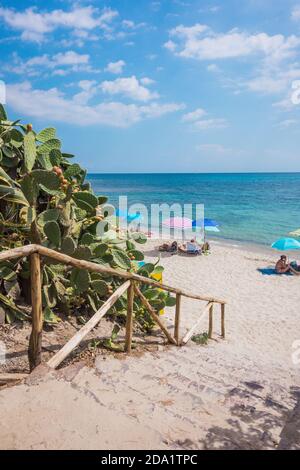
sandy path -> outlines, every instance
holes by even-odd
[[[37,420],[33,426],[39,427],[39,436],[47,434],[47,447],[55,446],[55,439],[61,435],[63,447],[70,448],[72,444],[72,431],[76,435],[82,419],[83,425],[80,439],[73,441],[76,448],[90,448],[91,444],[99,448],[108,448],[117,417],[121,416],[118,442],[122,448],[221,448],[256,448],[273,449],[277,447],[282,437],[281,432],[299,399],[300,381],[299,371],[292,362],[293,342],[300,338],[299,277],[263,275],[258,269],[267,268],[277,255],[250,252],[225,246],[214,245],[211,256],[194,258],[176,256],[163,258],[162,262],[165,267],[164,282],[202,294],[216,296],[227,300],[227,338],[224,342],[219,336],[219,311],[215,311],[215,338],[204,348],[191,343],[184,348],[166,347],[155,353],[148,353],[139,358],[134,357],[123,360],[99,357],[94,370],[83,367],[72,376],[71,384],[78,394],[75,401],[92,394],[93,418],[88,424],[76,402],[67,415],[62,405],[69,397],[60,390],[61,382],[66,385],[64,376],[50,378],[55,414],[60,409],[60,431],[54,440],[48,436],[49,430]],[[0,414],[9,422],[17,421],[17,412],[12,408],[9,413],[5,405],[11,393],[15,393],[15,402],[19,397],[20,413],[28,412],[29,403],[24,403],[24,387],[31,393],[33,386],[22,386],[0,392]],[[183,305],[183,315],[182,336],[192,324],[203,306],[198,302],[186,300]],[[90,440],[102,415],[106,418],[106,426],[97,437]],[[150,243],[146,248],[147,260],[155,259],[153,248]],[[174,315],[173,310],[166,313],[167,324],[172,327]],[[18,429],[15,425],[13,445],[18,447]],[[125,437],[123,445],[121,436],[128,432],[132,437],[130,445]],[[199,329],[199,333],[207,330],[207,324],[205,320]],[[45,382],[37,387],[43,386],[45,401],[47,397]],[[141,432],[135,433],[135,424]],[[47,408],[47,413],[51,416],[51,409]],[[40,411],[44,403],[40,400]],[[10,439],[6,433],[6,443]]]

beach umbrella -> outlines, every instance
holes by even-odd
[[[276,242],[272,244],[272,248],[281,251],[296,250],[300,249],[300,242],[292,238],[283,238],[276,241]]]
[[[126,218],[128,214],[127,211],[122,211],[124,210],[117,209],[116,212],[116,217]]]
[[[163,222],[163,225],[172,228],[185,229],[192,228],[192,220],[188,218],[182,217],[175,217],[167,219],[166,218]]]
[[[127,219],[128,222],[130,222],[134,220],[140,220],[141,218],[141,214],[137,213],[129,213],[126,211],[122,211],[124,210],[117,209],[116,213],[116,217],[123,218],[123,219]]]
[[[193,227],[202,227],[204,223],[205,228],[210,227],[219,227],[219,223],[212,219],[206,218],[202,219],[200,219],[193,221]]]

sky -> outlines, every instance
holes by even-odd
[[[32,123],[36,130],[51,126],[56,127],[66,152],[75,154],[79,162],[90,172],[109,173],[140,172],[227,172],[300,171],[300,1],[290,0],[172,0],[148,1],[144,0],[70,1],[63,0],[33,1],[0,1],[0,78],[6,85],[6,104],[10,117]]]

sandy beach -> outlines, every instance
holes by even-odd
[[[262,249],[235,247],[229,244],[213,243],[211,255],[190,258],[163,254],[161,262],[165,268],[164,282],[199,294],[214,296],[226,300],[227,337],[225,341],[220,338],[220,313],[216,308],[214,318],[214,336],[207,346],[199,346],[191,342],[183,348],[164,346],[160,340],[157,351],[144,353],[137,357],[97,357],[93,369],[80,364],[33,379],[27,383],[0,392],[0,414],[9,427],[0,431],[0,447],[11,448],[82,448],[110,449],[115,448],[227,449],[275,449],[286,443],[285,429],[299,398],[300,383],[299,370],[292,362],[293,342],[300,339],[299,320],[299,278],[291,276],[277,276],[259,271],[273,266],[278,254]],[[185,334],[205,304],[185,299],[183,306],[181,335]],[[146,259],[150,261],[157,259],[156,242],[152,241],[145,246]],[[165,322],[171,330],[174,323],[174,309],[166,309]],[[26,434],[19,422],[19,417],[32,430]],[[207,322],[205,318],[197,333],[207,332]],[[45,407],[51,387],[51,407]],[[93,410],[92,417],[87,421],[88,409]],[[78,408],[77,403],[83,396],[82,408]],[[47,423],[49,419],[53,424],[50,431]],[[40,400],[32,399],[37,392]]]

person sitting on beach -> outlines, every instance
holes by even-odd
[[[200,246],[198,244],[195,239],[191,239],[191,241],[189,242],[187,242],[187,251],[190,252],[200,252],[201,250]]]
[[[208,242],[205,242],[202,246],[202,252],[204,253],[208,253],[210,250],[210,246]]]
[[[179,248],[181,252],[189,254],[201,254],[201,248],[194,238],[191,241],[186,244],[181,245]]]
[[[289,263],[287,261],[287,257],[284,255],[282,255],[276,264],[275,269],[277,274],[283,274],[287,273],[291,271],[291,267]]]

